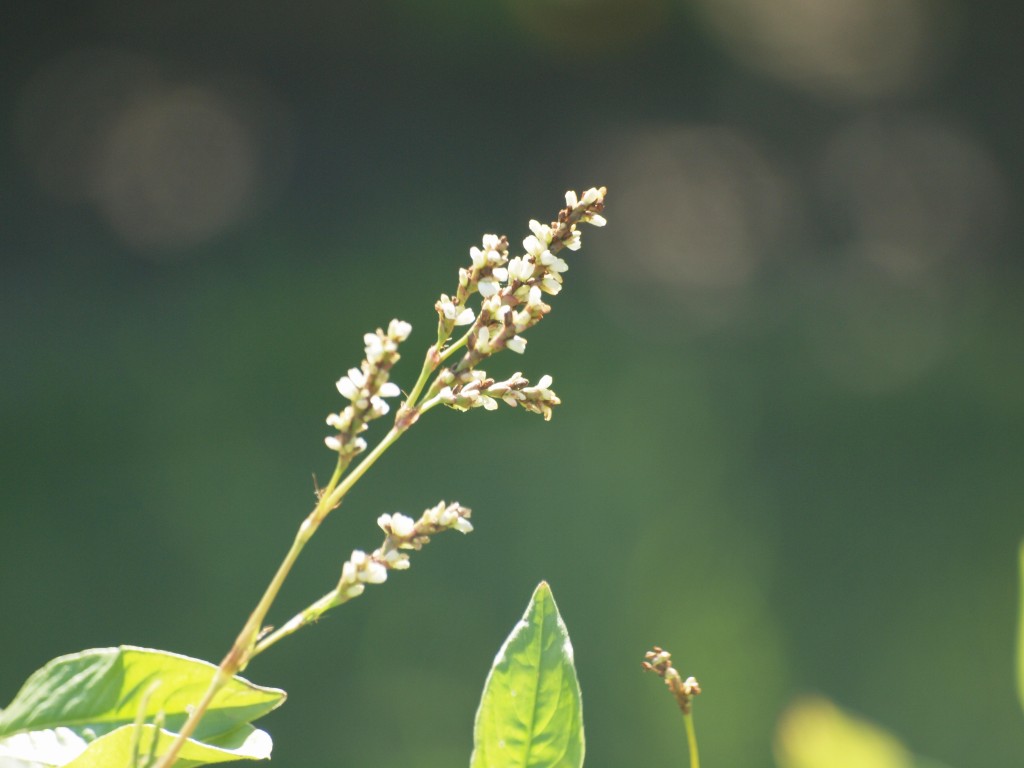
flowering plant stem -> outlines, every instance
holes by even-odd
[[[365,335],[367,355],[360,368],[351,370],[337,384],[339,391],[352,402],[340,413],[332,413],[326,421],[338,434],[324,439],[328,447],[338,452],[337,464],[327,485],[318,491],[318,502],[300,525],[290,547],[263,594],[216,671],[206,691],[155,768],[170,768],[220,691],[259,653],[363,591],[363,584],[383,582],[388,568],[408,568],[408,559],[401,549],[418,549],[433,534],[448,528],[469,532],[469,511],[455,503],[428,510],[417,524],[401,515],[384,515],[377,521],[388,535],[382,548],[370,555],[357,550],[346,564],[337,588],[318,599],[275,631],[264,630],[264,621],[301,552],[331,511],[338,507],[352,487],[423,413],[442,403],[459,411],[475,407],[497,408],[497,400],[551,417],[551,407],[561,402],[548,387],[552,378],[545,376],[533,387],[518,373],[506,381],[497,382],[476,366],[506,347],[522,354],[527,341],[518,335],[537,323],[550,309],[540,296],[559,293],[567,264],[555,256],[562,248],[579,249],[580,237],[576,224],[603,225],[604,188],[593,188],[578,198],[575,192],[566,193],[566,204],[550,227],[531,220],[532,235],[522,242],[528,254],[509,260],[507,238],[485,235],[482,249],[472,247],[473,268],[460,270],[459,288],[453,300],[444,294],[435,306],[439,317],[436,343],[428,349],[417,380],[396,415],[393,427],[347,475],[350,463],[368,447],[359,434],[367,428],[367,422],[386,414],[389,409],[383,398],[400,395],[399,387],[388,381],[391,368],[398,359],[398,344],[406,339],[412,326],[394,319],[387,330]],[[468,350],[458,363],[437,372],[440,365],[464,347]],[[480,293],[483,303],[477,316],[465,303],[475,293]],[[446,347],[455,326],[471,323],[468,332]]]
[[[689,750],[690,768],[700,768],[700,764],[697,740],[693,719],[692,711],[684,714],[684,720]]]
[[[695,729],[692,712],[694,696],[701,694],[701,688],[697,680],[691,676],[684,680],[672,663],[671,653],[658,646],[654,646],[652,650],[646,653],[641,665],[644,670],[653,672],[663,679],[666,686],[675,699],[678,706],[683,715],[689,751],[690,768],[699,768],[699,756]]]

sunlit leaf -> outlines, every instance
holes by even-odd
[[[213,738],[204,743],[191,739],[186,742],[174,763],[175,768],[194,768],[201,765],[248,759],[269,759],[272,745],[270,735],[249,725],[241,725],[233,731]],[[63,768],[129,768],[132,755],[134,729],[139,728],[143,756],[149,753],[157,727],[151,725],[137,726],[129,725],[117,729],[90,743],[84,752]],[[175,734],[160,729],[160,737],[153,754],[163,754],[174,740]]]
[[[542,581],[535,591],[523,617],[513,629],[498,653],[488,676],[476,717],[471,768],[578,768],[583,764],[584,748],[581,695],[574,665],[572,645],[548,585]]]
[[[120,729],[124,730],[105,744],[111,747],[131,731],[136,719],[152,721],[161,714],[164,728],[172,733],[180,728],[187,716],[186,708],[198,701],[208,687],[216,668],[209,663],[162,651],[123,646],[117,648],[95,649],[56,658],[34,673],[0,716],[0,764],[5,768],[48,768],[67,765],[91,745]],[[260,746],[262,738],[241,727],[281,705],[285,696],[283,691],[257,686],[236,677],[217,695],[194,735],[197,745],[204,744],[226,751],[249,750],[264,756],[270,752]],[[233,759],[222,755],[218,760]]]

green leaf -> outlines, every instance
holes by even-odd
[[[471,768],[578,768],[583,765],[584,747],[581,693],[573,661],[573,649],[565,626],[548,585],[542,581],[536,589],[523,617],[514,628],[496,656],[486,682],[475,722]]]
[[[1017,684],[1019,697],[1022,708],[1024,708],[1024,540],[1022,540],[1019,551],[1019,567],[1020,571],[1019,598],[1020,604],[1018,622],[1017,653],[1016,663],[1017,667]]]
[[[68,765],[92,745],[122,729],[129,739],[137,717],[147,722],[162,714],[164,727],[170,732],[177,732],[187,717],[187,707],[196,703],[206,690],[217,668],[212,664],[177,654],[123,645],[117,648],[95,649],[56,658],[34,673],[0,716],[0,764],[6,768],[45,768]],[[256,686],[237,676],[217,695],[193,736],[198,747],[204,744],[224,750],[249,750],[266,757],[270,750],[259,748],[260,738],[239,728],[278,707],[286,697],[283,691]],[[125,736],[121,734],[107,743],[114,745]]]
[[[218,763],[246,759],[269,759],[272,745],[270,736],[265,732],[245,723],[229,733],[215,737],[205,744],[190,738],[184,745],[174,763],[176,768],[191,768],[211,763]],[[136,727],[141,731],[139,740],[143,748],[140,753],[143,757],[150,753],[156,729],[153,725],[136,726],[130,725],[121,727],[90,743],[84,752],[63,768],[130,768]],[[153,753],[157,755],[164,753],[174,740],[175,735],[161,728],[158,743]]]

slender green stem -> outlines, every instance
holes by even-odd
[[[259,633],[266,617],[284,582],[305,545],[331,511],[338,506],[345,495],[362,476],[401,435],[405,430],[394,426],[381,442],[342,480],[348,462],[340,459],[329,483],[323,490],[316,506],[299,527],[292,544],[256,607],[251,614],[231,649],[218,668],[202,700],[195,706],[167,753],[162,756],[156,768],[170,768],[184,744],[191,736],[215,697],[239,671],[243,670],[254,654]]]
[[[686,712],[684,716],[687,738],[689,748],[690,768],[699,768],[700,764],[697,741],[692,712]]]
[[[330,609],[340,604],[337,589],[323,596],[305,609],[297,614],[284,624],[256,643],[250,657],[255,657],[275,644],[280,640],[292,634],[305,626],[316,621]]]
[[[418,378],[402,407],[405,409],[410,409],[414,407],[423,389],[431,374],[436,368],[439,362],[439,358],[436,351],[443,342],[440,332],[438,344],[429,348],[425,356],[424,362]]]
[[[439,363],[445,361],[453,354],[467,344],[472,328],[458,340],[445,349],[439,356]]]

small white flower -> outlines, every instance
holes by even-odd
[[[340,431],[343,427],[344,423],[340,414],[336,413],[330,413],[326,419],[326,424]]]
[[[442,294],[437,306],[447,320],[452,321],[454,325],[458,326],[472,323],[475,318],[472,308],[463,308],[460,312],[458,307],[453,300],[446,295]]]
[[[534,264],[527,259],[522,257],[515,257],[508,262],[507,269],[508,276],[512,280],[520,282],[526,282],[532,278],[534,269]]]
[[[449,386],[445,386],[438,392],[438,397],[441,402],[447,404],[454,402],[455,396],[451,387]]]
[[[408,555],[396,549],[390,549],[383,557],[388,568],[396,570],[405,570],[409,568],[410,562]]]
[[[373,560],[368,560],[359,574],[359,580],[364,583],[377,584],[384,583],[387,578],[387,568],[382,564]]]
[[[498,409],[498,404],[496,400],[488,396],[480,394],[476,399],[475,405],[484,407],[485,410],[492,411]]]
[[[328,436],[324,438],[325,445],[331,450],[334,451],[340,451],[342,446],[340,441],[337,436]]]
[[[485,250],[495,250],[499,249],[501,241],[500,237],[495,234],[484,234],[482,240],[482,244]]]
[[[357,437],[353,442],[353,447],[357,453],[361,453],[367,449],[367,443],[365,439],[361,437]]]
[[[470,250],[470,254],[473,266],[479,269],[485,266],[487,260],[485,252],[473,245]]]
[[[410,323],[398,319],[394,319],[390,321],[388,329],[388,336],[399,342],[405,341],[411,333],[412,327]]]
[[[390,516],[390,532],[400,538],[408,538],[413,535],[415,528],[415,522],[412,518],[400,513],[396,513]],[[389,530],[385,527],[385,531]]]
[[[591,214],[586,217],[583,220],[597,227],[604,227],[607,223],[606,219],[602,216],[598,214]]]
[[[364,584],[356,582],[349,585],[345,590],[345,596],[349,598],[359,597],[365,590]]]
[[[528,310],[521,311],[513,311],[512,324],[518,333],[530,327],[533,322],[533,318],[531,314]]]
[[[540,258],[540,263],[555,272],[562,273],[568,270],[568,265],[564,260],[548,251],[545,251]]]
[[[579,231],[573,230],[567,238],[563,241],[566,248],[572,251],[576,251],[580,249],[581,245],[581,236]]]
[[[378,395],[382,397],[394,397],[399,396],[401,393],[399,386],[391,382],[386,382],[379,388]]]
[[[554,277],[550,275],[544,277],[541,283],[541,287],[544,292],[552,295],[556,295],[561,291],[562,287],[561,283]]]
[[[589,188],[583,195],[581,202],[585,205],[591,205],[596,202],[601,198],[601,192],[596,188]]]
[[[565,193],[565,199],[566,203],[569,208],[575,208],[579,203],[576,192],[571,190]]]
[[[547,249],[547,244],[542,243],[536,236],[532,235],[527,237],[523,240],[523,246],[526,251],[536,259],[540,257]]]
[[[503,282],[507,281],[508,277],[508,270],[504,267],[496,267],[492,269],[492,277],[499,282]]]
[[[547,245],[551,242],[553,233],[549,226],[540,223],[536,220],[530,220],[529,227],[538,240]]]
[[[527,340],[523,337],[517,335],[506,342],[506,347],[510,350],[519,354],[523,354],[525,352]]]
[[[389,412],[390,407],[384,399],[378,396],[374,396],[370,398],[370,405],[374,414],[378,416],[384,416]]]
[[[359,368],[353,368],[348,371],[346,376],[339,379],[336,383],[337,388],[342,395],[350,400],[355,400],[358,396],[359,392],[366,382],[365,374]]]
[[[497,281],[493,278],[482,278],[478,283],[478,289],[481,295],[485,298],[491,297],[497,293],[500,287]]]
[[[459,516],[452,524],[451,527],[460,532],[465,534],[473,531],[472,523],[464,517]]]
[[[549,388],[553,381],[553,378],[549,375],[545,373],[537,383],[535,389],[541,390]]]
[[[542,292],[539,286],[533,285],[529,291],[527,301],[527,307],[530,308],[539,307],[542,303]]]
[[[477,348],[489,349],[490,333],[488,326],[484,326],[479,329],[477,336]]]

